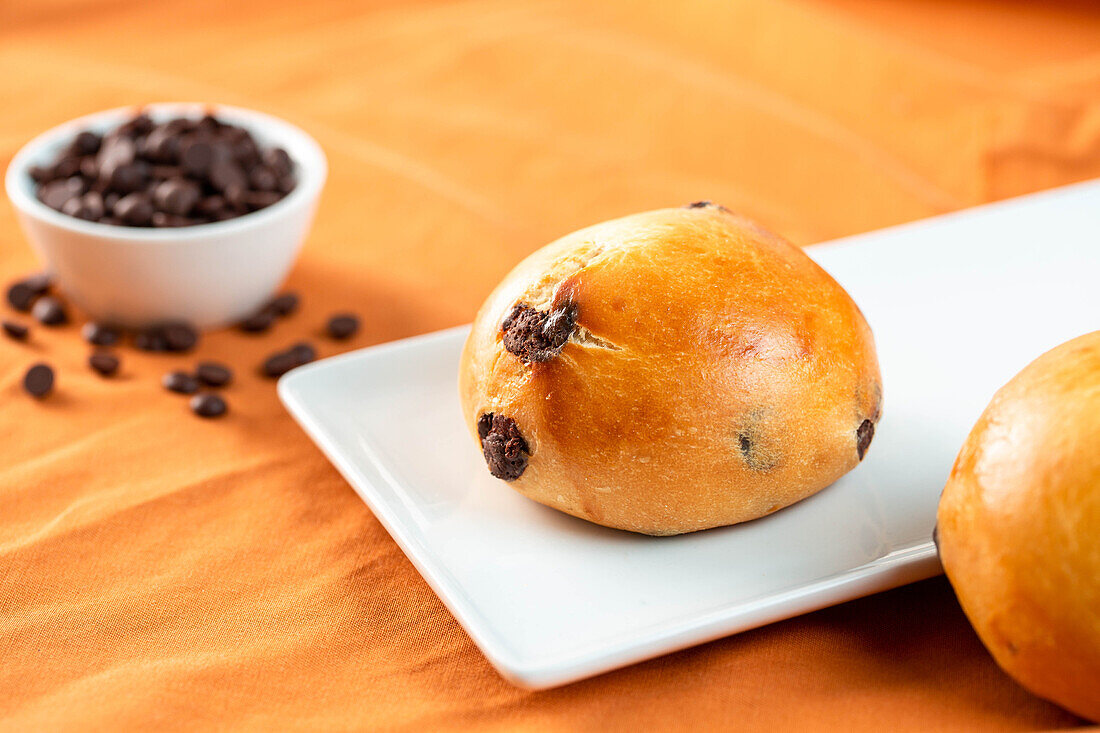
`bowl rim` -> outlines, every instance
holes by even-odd
[[[40,133],[21,147],[12,158],[5,175],[5,189],[12,204],[17,210],[60,228],[94,238],[154,244],[189,242],[210,236],[223,237],[261,226],[301,203],[316,199],[327,177],[327,161],[322,149],[313,137],[300,128],[284,120],[259,111],[224,104],[189,102],[156,102],[114,108],[77,117]],[[34,194],[36,184],[31,179],[27,169],[47,159],[63,144],[83,129],[106,130],[141,112],[148,112],[154,119],[175,116],[199,116],[210,113],[245,128],[266,142],[286,149],[295,165],[298,179],[294,189],[286,196],[271,206],[231,219],[182,227],[132,227],[88,221],[64,214],[45,205]]]

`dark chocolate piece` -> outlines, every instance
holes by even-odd
[[[272,309],[265,307],[239,324],[240,329],[249,333],[261,333],[267,331],[275,322],[277,315]]]
[[[29,368],[24,377],[23,384],[24,389],[31,395],[37,398],[42,398],[49,394],[52,390],[54,385],[55,377],[53,369],[48,365],[44,363],[38,363]]]
[[[483,452],[489,471],[494,477],[507,481],[518,479],[527,467],[530,455],[529,447],[514,420],[506,416],[488,413],[480,416],[478,420],[478,430]]]
[[[227,402],[221,396],[211,393],[200,393],[191,398],[190,403],[190,407],[195,414],[204,418],[213,418],[220,417],[226,414],[228,410]]]
[[[29,312],[40,293],[36,292],[24,280],[11,284],[7,292],[7,298],[10,306],[18,311],[25,312]]]
[[[856,432],[858,457],[861,462],[864,457],[866,452],[874,437],[875,427],[873,422],[869,420],[864,420],[858,427]]]
[[[43,295],[36,300],[32,308],[32,315],[41,323],[48,326],[56,326],[66,324],[69,320],[67,312],[63,304],[57,299],[48,295]]]
[[[158,328],[153,328],[137,333],[134,338],[134,346],[140,350],[150,352],[161,352],[168,351],[168,344],[162,332]]]
[[[684,208],[690,209],[711,208],[716,208],[723,212],[729,213],[729,211],[726,207],[708,200],[700,200],[681,207]]]
[[[299,303],[299,296],[293,292],[287,292],[278,296],[271,301],[268,307],[271,310],[278,316],[283,317],[290,315],[297,310]]]
[[[176,371],[165,374],[162,380],[162,384],[167,390],[183,394],[194,394],[200,387],[198,379],[194,376],[184,371]]]
[[[112,376],[118,371],[120,364],[119,358],[115,355],[106,351],[94,351],[88,358],[89,367],[98,373],[102,376]]]
[[[6,335],[15,340],[24,340],[28,337],[29,330],[27,326],[10,320],[3,320],[1,325]]]
[[[198,341],[199,337],[198,331],[188,323],[180,321],[170,321],[159,325],[159,329],[164,338],[168,350],[174,352],[186,352],[194,348]]]
[[[99,346],[112,346],[118,343],[121,338],[121,331],[116,327],[110,325],[90,321],[84,324],[81,332],[84,339],[91,344]]]
[[[279,377],[300,365],[295,355],[287,351],[280,351],[269,356],[263,363],[261,367],[262,373],[269,378],[275,378]]]
[[[548,312],[543,312],[522,303],[516,304],[511,312],[502,323],[502,338],[505,349],[527,363],[544,362],[558,355],[562,350],[576,328],[578,313],[576,304],[568,302]]]
[[[229,367],[221,363],[210,361],[204,361],[197,365],[195,374],[199,381],[208,386],[215,387],[219,387],[227,385],[232,381],[233,373]]]
[[[760,445],[759,439],[752,428],[746,428],[739,433],[738,438],[739,450],[745,463],[750,470],[763,472],[772,470],[778,463],[778,457],[772,452]]]
[[[346,340],[358,332],[360,325],[358,317],[353,314],[347,313],[334,314],[327,322],[326,327],[329,336],[337,340]]]
[[[307,342],[298,342],[289,349],[289,353],[293,356],[297,365],[302,365],[316,360],[316,352],[313,346]]]

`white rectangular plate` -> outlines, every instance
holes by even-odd
[[[788,509],[747,524],[670,538],[651,538],[598,527],[530,502],[490,476],[460,417],[455,374],[465,327],[345,354],[298,369],[282,378],[278,390],[287,407],[358,492],[499,672],[519,685],[538,689],[559,685],[702,642],[934,575],[940,570],[930,538],[939,494],[965,434],[997,388],[1041,352],[1100,325],[1100,184],[1091,182],[818,246],[808,252],[842,283],[865,312],[876,337],[884,377],[885,412],[865,462],[833,486]]]

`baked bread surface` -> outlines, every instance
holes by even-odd
[[[871,332],[862,314],[844,290],[798,248],[746,219],[712,204],[640,213],[577,231],[531,254],[504,279],[478,312],[461,359],[459,386],[464,417],[491,470],[528,498],[599,524],[654,535],[675,534],[741,522],[766,515],[821,490],[855,466],[866,451],[881,413],[882,389]]]
[[[1070,341],[1037,358],[999,391],[976,424],[957,457],[939,504],[937,534],[942,563],[968,618],[999,665],[1031,691],[1091,720],[1100,721],[1100,330]]]

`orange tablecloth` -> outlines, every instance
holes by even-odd
[[[746,212],[803,244],[1100,175],[1100,12],[1092,2],[780,0],[776,2],[508,2],[254,2],[227,9],[221,0],[40,0],[0,3],[0,163],[36,132],[77,115],[122,104],[169,99],[216,101],[268,110],[313,131],[330,156],[331,177],[314,231],[289,284],[305,296],[303,312],[268,336],[212,333],[198,353],[244,365],[315,330],[332,309],[352,307],[366,317],[357,347],[466,322],[494,283],[525,253],[573,228],[627,212],[709,198]],[[968,626],[944,580],[929,581],[771,626],[553,691],[525,692],[501,681],[362,503],[279,406],[272,386],[242,367],[227,420],[203,422],[158,385],[159,374],[195,360],[124,352],[124,374],[108,383],[89,373],[76,325],[34,334],[29,346],[0,339],[0,720],[12,731],[58,727],[409,729],[632,729],[703,723],[759,729],[1033,729],[1072,726],[1075,718],[1025,693],[995,667]],[[36,266],[7,206],[0,206],[0,276],[9,279]],[[59,367],[58,392],[40,405],[22,395],[17,384],[28,363],[42,358]]]

